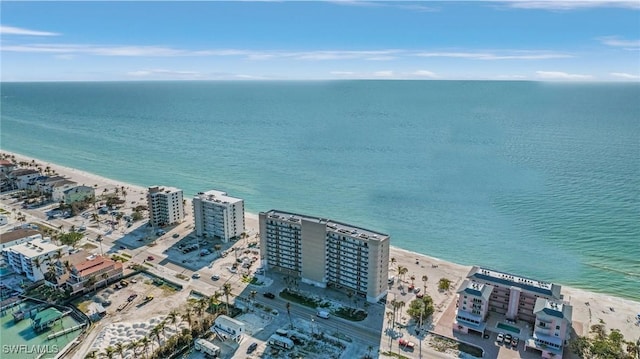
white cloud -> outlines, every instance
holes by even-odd
[[[539,78],[551,80],[586,80],[593,79],[593,75],[576,74],[572,74],[564,72],[556,71],[536,71],[536,73]]]
[[[416,54],[416,56],[425,57],[440,57],[459,58],[481,60],[541,60],[563,58],[569,58],[574,57],[567,54],[546,52],[524,51],[518,51],[499,55],[499,54],[484,52],[420,52]]]
[[[557,11],[579,9],[604,7],[617,8],[640,9],[640,2],[636,1],[609,1],[595,0],[591,1],[573,0],[566,0],[562,1],[552,0],[541,1],[514,0],[505,2],[510,8],[530,9],[553,10]]]
[[[640,40],[630,40],[622,39],[617,36],[605,36],[597,38],[599,41],[605,45],[615,47],[619,47],[623,48],[627,50],[640,50]]]
[[[139,70],[135,71],[127,72],[127,75],[135,77],[142,77],[159,75],[173,77],[199,77],[201,74],[195,71],[181,71],[162,69],[150,69],[146,70]]]
[[[345,76],[349,76],[354,75],[357,73],[350,71],[331,71],[330,74],[334,75]]]
[[[56,36],[61,35],[58,33],[50,32],[34,30],[27,29],[15,27],[0,25],[0,34],[5,35],[16,35],[39,36]]]
[[[527,78],[527,76],[521,75],[499,75],[494,79],[503,80],[522,80]]]
[[[373,73],[373,76],[378,77],[386,77],[384,78],[392,77],[394,76],[394,72],[389,70],[385,70],[383,71],[377,71]]]
[[[146,46],[99,46],[89,45],[67,44],[32,44],[28,45],[17,45],[3,46],[1,51],[40,53],[53,53],[82,54],[108,56],[127,56],[131,57],[150,56],[177,56],[186,54],[185,50],[179,50],[166,47]]]
[[[614,73],[610,73],[610,75],[616,77],[626,79],[636,80],[640,80],[640,75],[637,75],[626,73],[612,72]]]
[[[419,70],[412,73],[410,74],[412,75],[420,77],[436,78],[438,77],[434,72],[426,70]]]
[[[430,12],[439,11],[438,8],[426,6],[422,4],[415,4],[403,3],[370,1],[350,0],[334,0],[329,2],[339,5],[355,6],[366,7],[389,7],[412,11],[421,12]]]

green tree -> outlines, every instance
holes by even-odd
[[[449,279],[445,278],[441,278],[438,283],[438,289],[441,291],[447,291],[449,290],[451,285],[451,281]]]
[[[223,286],[223,292],[226,298],[226,303],[225,301],[226,307],[226,314],[229,315],[229,296],[231,293],[231,288],[232,288],[230,283],[224,283]]]
[[[410,303],[407,310],[407,314],[417,321],[426,319],[434,313],[435,309],[433,303],[433,299],[429,295],[425,295],[421,298],[417,298]]]

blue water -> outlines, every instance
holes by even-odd
[[[181,187],[188,196],[214,187],[246,199],[246,209],[255,213],[273,208],[332,218],[390,233],[395,246],[464,264],[476,264],[573,286],[640,300],[640,84],[552,84],[529,82],[403,81],[339,81],[331,82],[208,82],[2,83],[2,148],[144,186],[157,184]]]

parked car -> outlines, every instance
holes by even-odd
[[[402,347],[404,347],[404,349],[410,351],[414,349],[415,347],[415,343],[412,342],[404,339],[400,338],[398,344]]]
[[[502,343],[504,340],[504,333],[499,333],[497,337],[497,341],[498,343]]]
[[[134,300],[138,295],[137,294],[133,294],[131,295],[126,299],[130,302]]]
[[[420,292],[420,288],[415,288],[414,290],[414,294],[415,292],[416,294]]]
[[[247,354],[249,354],[256,350],[256,349],[258,345],[257,343],[253,342],[254,343],[250,344],[247,350]]]
[[[272,293],[270,292],[266,292],[262,295],[265,297],[270,299],[274,299],[275,297],[276,296]]]
[[[149,261],[153,261],[155,258],[152,256],[148,256],[147,259]]]
[[[219,280],[220,279],[219,275],[213,274],[215,275],[212,275],[211,279],[215,281]]]
[[[416,298],[423,298],[424,296],[424,294],[422,293],[418,293],[417,295],[416,293]]]
[[[180,236],[178,235],[180,234],[176,233],[172,235],[173,238],[177,238]]]
[[[519,342],[519,338],[518,337],[514,337],[511,342],[511,344],[513,347],[517,347]]]
[[[196,279],[200,278],[200,274],[196,272],[197,273],[193,273],[192,278]]]
[[[511,345],[512,337],[512,335],[510,334],[506,334],[504,337],[504,341],[505,345]]]

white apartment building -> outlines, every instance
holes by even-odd
[[[40,239],[30,241],[14,245],[3,250],[9,264],[16,273],[25,274],[28,279],[35,282],[44,279],[44,274],[47,270],[49,263],[53,263],[58,252],[64,256],[68,251],[68,246],[58,246],[50,242],[48,238]]]
[[[259,213],[261,244],[260,249],[264,267],[278,272],[300,278],[303,282],[321,287],[331,287],[345,291],[351,291],[371,302],[378,302],[387,292],[389,249],[390,238],[388,235],[332,220],[280,211],[272,210]]]
[[[193,200],[194,223],[197,236],[219,237],[223,242],[228,242],[231,238],[238,237],[245,231],[244,214],[244,200],[228,196],[226,192],[211,190],[206,192],[200,192]]]
[[[184,218],[183,192],[180,188],[153,186],[149,187],[147,196],[149,215],[149,223],[158,227],[182,222]]]
[[[570,338],[570,334],[572,319],[572,307],[570,304],[542,298],[537,298],[535,305],[534,312],[536,316],[534,329],[532,337],[526,341],[526,347],[541,352],[541,358],[562,358],[564,345],[567,345]]]

